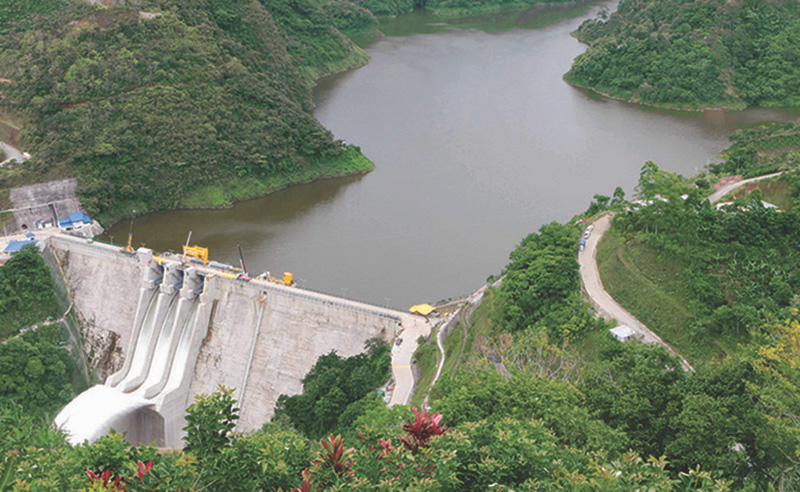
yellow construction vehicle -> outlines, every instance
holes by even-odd
[[[187,257],[189,258],[193,258],[203,262],[204,265],[208,263],[209,252],[208,248],[204,248],[199,246],[193,246],[183,245],[183,253],[184,261]]]
[[[274,277],[267,271],[266,271],[257,277],[258,280],[265,280],[272,283],[281,284],[288,286],[295,286],[295,282],[292,273],[288,272],[283,272],[283,279]]]
[[[134,209],[132,212],[129,233],[128,238],[127,245],[119,251],[131,254],[135,253],[132,247],[133,227],[134,223],[135,211]]]

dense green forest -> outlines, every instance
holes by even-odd
[[[334,431],[343,432],[360,416],[371,408],[383,406],[384,403],[375,390],[391,378],[391,347],[380,339],[374,339],[367,343],[367,349],[365,353],[343,359],[334,352],[321,356],[313,368],[303,379],[303,393],[295,396],[280,395],[273,420],[287,419],[297,429],[310,438],[318,439]]]
[[[773,123],[740,130],[730,137],[733,144],[721,153],[721,162],[710,165],[710,171],[715,175],[730,175],[741,174],[746,178],[769,174],[779,171],[795,168],[800,161],[800,123],[795,122],[783,124]]]
[[[0,430],[6,438],[0,441],[0,452],[6,458],[0,466],[1,483],[22,490],[205,491],[302,490],[484,490],[492,484],[517,484],[520,490],[566,490],[625,491],[637,488],[651,490],[728,490],[726,482],[714,479],[708,472],[695,471],[672,478],[666,470],[664,460],[645,460],[630,452],[613,459],[601,450],[589,452],[584,445],[565,445],[563,438],[519,408],[519,415],[496,415],[477,421],[446,424],[445,416],[403,408],[377,408],[352,425],[356,439],[331,435],[316,443],[280,423],[265,424],[261,430],[247,435],[230,432],[239,415],[230,391],[222,390],[211,395],[199,396],[187,411],[187,445],[183,451],[160,451],[148,446],[132,447],[114,432],[91,445],[70,447],[59,434],[11,408],[0,408]],[[558,409],[572,402],[569,389],[558,383],[551,391]],[[527,393],[524,401],[531,402],[534,395]],[[497,388],[500,382],[495,380],[490,388]]]
[[[0,77],[12,80],[3,87],[2,110],[24,116],[28,125],[22,136],[24,147],[36,155],[22,174],[8,172],[0,179],[5,185],[63,175],[78,176],[80,196],[88,210],[105,220],[117,218],[131,209],[149,210],[181,206],[224,205],[232,200],[262,194],[288,183],[369,170],[373,165],[355,148],[338,143],[311,115],[310,85],[321,74],[365,63],[368,58],[331,24],[329,17],[313,0],[259,2],[162,0],[142,3],[140,9],[93,7],[80,1],[35,17],[0,36]]]
[[[686,108],[767,106],[800,106],[800,49],[796,42],[800,29],[800,4],[793,0],[764,1],[760,0],[622,0],[614,13],[584,22],[574,34],[589,45],[589,49],[577,58],[566,78],[570,82],[595,89],[610,96],[648,104]]]
[[[74,397],[73,379],[75,364],[65,345],[59,323],[51,323],[47,320],[60,315],[52,277],[36,246],[30,245],[14,254],[0,269],[0,406],[19,406],[20,412],[39,418],[46,416],[50,417]],[[25,333],[19,334],[22,328],[26,328]]]
[[[579,227],[551,223],[542,227],[538,233],[533,233],[526,237],[510,255],[510,262],[504,270],[505,278],[498,293],[497,323],[503,330],[512,332],[535,327],[547,328],[552,339],[559,340],[568,337],[577,337],[600,326],[594,319],[581,295],[578,265],[575,259],[578,242],[583,231]]]
[[[27,326],[58,314],[58,307],[50,271],[39,254],[36,246],[31,245],[24,248],[7,261],[0,269],[0,341],[18,332],[23,326]]]

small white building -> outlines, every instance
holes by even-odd
[[[626,342],[633,339],[637,339],[638,337],[635,331],[631,328],[625,325],[621,325],[614,328],[610,329],[611,334],[617,339],[622,342]]]
[[[81,229],[86,226],[92,226],[92,219],[86,214],[80,212],[68,213],[67,218],[59,219],[59,228],[64,232],[76,231]]]

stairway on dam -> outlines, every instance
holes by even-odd
[[[159,446],[180,447],[185,410],[194,395],[213,392],[221,385],[235,389],[240,409],[239,431],[256,430],[272,416],[274,406],[280,394],[297,394],[303,389],[301,381],[320,355],[334,350],[343,357],[362,353],[365,341],[376,336],[389,341],[407,325],[413,325],[416,334],[425,323],[412,315],[270,282],[235,280],[213,268],[181,262],[178,257],[159,257],[143,247],[134,255],[126,255],[114,247],[67,236],[53,236],[48,243],[59,262],[77,310],[85,321],[91,360],[105,362],[100,374],[108,374],[104,384],[96,385],[77,397],[57,416],[56,425],[67,432],[72,443],[97,440],[112,428],[124,432],[132,443],[156,442]]]

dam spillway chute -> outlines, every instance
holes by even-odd
[[[191,324],[195,320],[199,303],[199,288],[204,280],[193,268],[189,268],[184,273],[183,285],[178,295],[177,307],[173,318],[169,319],[162,328],[161,334],[158,340],[150,370],[147,378],[142,386],[142,390],[145,398],[154,398],[163,390],[167,383],[183,333],[188,329],[191,329]]]
[[[149,374],[156,350],[166,328],[175,317],[177,306],[178,291],[175,286],[182,282],[183,272],[173,265],[167,265],[165,269],[164,280],[160,285],[154,313],[142,327],[137,345],[131,345],[132,351],[128,358],[133,359],[130,369],[123,379],[116,384],[122,392],[130,392],[142,385]]]
[[[58,428],[64,430],[73,445],[87,441],[92,442],[107,434],[112,428],[120,432],[127,432],[127,439],[134,444],[155,442],[160,446],[181,446],[183,416],[195,363],[200,346],[207,332],[212,302],[205,276],[184,265],[156,261],[149,250],[141,249],[137,253],[141,266],[141,281],[129,352],[121,369],[110,376],[105,384],[97,385],[82,393],[61,411],[55,421]]]
[[[139,297],[131,335],[130,346],[135,347],[139,342],[139,338],[143,327],[149,323],[158,297],[159,287],[163,280],[164,270],[157,262],[148,261],[143,267],[141,283],[139,290]],[[128,357],[124,361],[121,369],[107,378],[106,385],[115,386],[128,374],[134,358]]]

